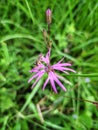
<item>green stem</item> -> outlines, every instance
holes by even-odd
[[[73,76],[86,77],[98,77],[98,73],[94,74],[71,74],[68,76]]]

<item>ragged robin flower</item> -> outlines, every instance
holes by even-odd
[[[50,83],[54,92],[57,93],[57,89],[55,83],[59,85],[65,92],[66,90],[66,89],[59,79],[63,79],[63,77],[58,75],[56,72],[56,71],[60,71],[66,74],[69,74],[68,71],[74,72],[74,73],[76,72],[72,69],[71,69],[67,67],[72,65],[69,63],[62,63],[63,59],[60,60],[60,61],[53,65],[50,64],[50,53],[51,49],[49,49],[48,52],[45,57],[41,54],[39,57],[35,67],[31,70],[29,71],[32,73],[34,73],[34,75],[30,78],[28,82],[30,82],[34,79],[36,79],[33,85],[32,84],[32,89],[36,84],[42,77],[45,73],[47,74],[47,78],[43,86],[43,91],[50,80]]]

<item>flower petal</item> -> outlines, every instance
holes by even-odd
[[[57,62],[57,64],[62,62],[64,60],[64,56],[60,61]]]
[[[50,50],[51,52],[50,48],[47,54],[46,55],[46,59],[48,64],[50,61]]]
[[[44,90],[49,81],[49,77],[48,77],[45,82],[42,89]]]
[[[53,67],[54,70],[58,70],[67,74],[70,74],[62,69],[63,68],[58,67]]]
[[[53,66],[53,69],[65,71],[64,70],[70,71],[76,73],[76,71],[74,71],[74,70],[69,68],[65,68],[60,66],[59,67],[55,66],[54,68]]]
[[[38,77],[34,83],[31,88],[33,88],[39,80],[40,80],[44,73],[41,73]]]
[[[58,67],[67,66],[71,66],[71,64],[69,63],[56,63],[58,64],[54,64],[53,67]]]
[[[68,68],[63,69],[69,71],[76,73],[76,71],[72,69]]]
[[[39,66],[35,66],[31,71],[30,69],[31,74],[33,72],[37,72],[41,69],[44,69],[46,67],[42,64],[37,65]]]
[[[72,83],[65,78],[55,73],[57,77],[58,78],[66,83],[70,85],[72,85]]]
[[[47,64],[51,63],[50,62],[50,48],[45,57],[43,55],[41,58],[42,60],[41,61],[45,62]]]
[[[45,73],[45,70],[41,70],[41,71],[33,75],[28,81],[28,83],[32,81],[33,79],[37,77],[43,73]]]
[[[62,84],[54,73],[52,73],[53,77],[53,78],[58,85],[65,91],[66,91],[66,89],[63,84]]]
[[[49,76],[50,82],[55,93],[57,93],[57,90],[55,85],[53,76],[52,72],[49,72]]]

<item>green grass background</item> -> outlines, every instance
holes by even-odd
[[[79,98],[94,101],[98,101],[98,1],[96,0],[0,0],[0,130],[98,130],[98,108],[93,104],[86,102],[82,102],[71,98]],[[42,30],[47,28],[45,16],[45,12],[48,7],[51,7],[52,13],[51,38],[53,42],[51,58],[52,65],[63,57],[65,57],[64,62],[72,62],[72,68],[78,72],[74,75],[65,76],[65,74],[61,74],[70,81],[73,85],[63,84],[67,88],[67,92],[63,92],[57,85],[59,92],[58,94],[54,94],[49,84],[43,92],[42,90],[42,86],[44,82],[44,78],[31,90],[31,84],[26,83],[31,76],[29,71],[33,66],[40,53],[46,54],[47,50],[43,39]],[[86,78],[89,78],[90,82],[86,82]],[[41,110],[42,117],[41,118],[39,110]],[[38,103],[40,108],[38,111],[38,104]]]

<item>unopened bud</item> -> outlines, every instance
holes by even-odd
[[[47,36],[48,35],[46,30],[44,28],[43,31],[43,35],[45,39]]]
[[[46,16],[47,24],[51,24],[52,20],[52,13],[50,9],[47,9],[46,12]]]

